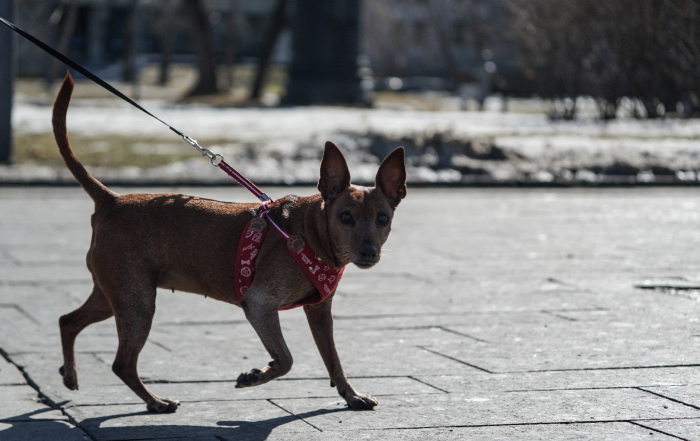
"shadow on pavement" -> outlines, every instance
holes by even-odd
[[[26,441],[47,439],[45,440],[69,441],[77,440],[84,441],[85,432],[79,428],[74,427],[66,421],[47,419],[33,419],[33,417],[39,416],[44,413],[54,411],[54,409],[47,408],[4,419],[0,419],[0,439],[3,441]]]
[[[53,409],[40,410],[0,421],[0,438],[4,441],[20,441],[40,439],[65,440],[84,440],[84,432],[88,433],[95,440],[143,440],[169,438],[193,439],[197,438],[216,437],[221,440],[248,440],[255,441],[267,439],[275,428],[302,419],[336,412],[351,411],[345,408],[344,409],[322,409],[297,415],[291,415],[259,421],[218,421],[215,426],[149,424],[149,420],[144,418],[140,425],[112,427],[99,427],[105,422],[113,419],[138,416],[154,416],[146,411],[118,414],[86,419],[80,422],[80,427],[75,427],[65,422],[52,420],[32,420],[31,417]],[[6,429],[2,430],[3,425],[11,425]]]

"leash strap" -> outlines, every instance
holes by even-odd
[[[31,42],[49,54],[96,83],[115,95],[163,124],[198,150],[202,155],[210,158],[212,165],[217,166],[223,170],[243,186],[253,193],[258,199],[264,202],[271,199],[255,185],[224,161],[224,157],[200,146],[197,141],[186,135],[182,132],[151,113],[136,102],[78,63],[28,33],[24,31],[14,24],[1,17],[0,21],[5,25]]]
[[[236,170],[223,160],[223,156],[218,166],[220,168],[228,174],[233,178],[241,185],[247,189],[252,193],[260,200],[264,203],[268,202],[272,203],[273,201],[253,183],[242,175]]]
[[[103,80],[76,62],[21,29],[12,23],[0,17],[0,21],[11,29],[19,34],[43,50],[98,84],[112,93],[126,101],[140,110],[167,126],[178,135],[183,136],[183,133],[169,125],[145,109],[137,103]]]

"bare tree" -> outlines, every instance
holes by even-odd
[[[287,15],[288,0],[277,0],[272,13],[269,18],[260,47],[255,76],[254,83],[251,90],[250,97],[251,100],[258,100],[261,95],[262,89],[274,48],[283,29],[289,25],[289,21]]]
[[[136,60],[137,44],[138,15],[137,10],[139,6],[138,4],[138,0],[130,0],[127,7],[127,13],[125,33],[125,44],[123,57],[124,59],[124,80],[127,82],[131,82],[135,83],[137,80],[137,71]]]
[[[161,45],[161,56],[159,68],[159,77],[158,82],[161,86],[165,86],[169,81],[170,67],[172,55],[174,51],[174,35],[177,25],[177,17],[172,0],[161,0],[158,5],[159,12],[155,24],[156,31],[159,37]]]
[[[207,12],[201,0],[183,0],[184,13],[190,18],[192,35],[198,64],[199,74],[198,82],[188,95],[192,96],[201,95],[216,94],[219,90],[217,84],[216,69],[216,65],[214,53],[212,33]]]
[[[589,95],[596,98],[602,119],[614,118],[621,99],[627,97],[638,100],[640,106],[635,108],[639,117],[659,117],[683,100],[696,101],[699,93],[700,53],[700,6],[697,0],[618,0],[614,2],[603,2],[596,0],[506,0],[514,13],[513,32],[513,43],[518,49],[520,63],[524,72],[530,72],[535,92],[546,98],[575,103],[576,96]],[[574,107],[554,116],[573,117]]]
[[[399,68],[397,61],[402,58],[402,53],[405,49],[406,43],[405,24],[392,19],[392,0],[372,0],[363,4],[363,50],[373,61],[372,68],[375,74],[382,76],[395,75],[395,71]]]
[[[241,25],[243,18],[240,9],[240,0],[230,0],[230,14],[228,22],[225,27],[225,42],[223,52],[223,60],[226,67],[226,77],[229,89],[233,89],[234,85],[234,71],[236,59],[236,47],[238,36],[238,31]]]
[[[549,116],[570,119],[574,117],[576,112],[575,99],[581,92],[583,70],[581,61],[586,50],[585,46],[588,32],[585,12],[587,0],[535,0],[531,1],[521,0],[511,0],[510,4],[514,10],[513,39],[518,48],[517,51],[521,68],[532,82],[533,91],[544,98],[552,100]]]
[[[56,48],[60,53],[67,53],[71,39],[75,31],[78,15],[78,10],[79,6],[76,1],[71,3],[59,5],[54,11],[49,22],[55,25],[58,33],[58,40]],[[60,77],[59,71],[63,69],[63,64],[56,59],[52,59],[50,68],[47,77],[47,84],[50,86],[57,76]]]
[[[448,75],[454,86],[460,82],[461,73],[455,57],[452,41],[454,40],[452,34],[452,15],[454,7],[452,0],[427,0],[422,2],[426,11],[426,14],[429,18],[431,24],[437,35],[439,42],[438,46],[443,57]]]

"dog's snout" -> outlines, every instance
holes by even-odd
[[[367,261],[376,261],[378,254],[378,250],[374,245],[370,244],[363,244],[359,249],[360,256],[362,260]]]

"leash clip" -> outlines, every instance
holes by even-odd
[[[221,154],[215,153],[208,149],[203,148],[199,146],[196,140],[182,133],[182,138],[187,142],[194,147],[204,156],[209,158],[213,166],[217,166],[225,159]]]

